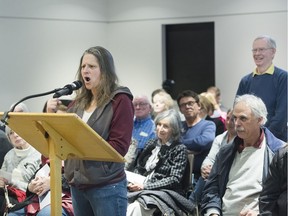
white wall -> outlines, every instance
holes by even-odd
[[[268,34],[276,39],[278,48],[274,63],[278,66],[287,70],[287,0],[281,0],[274,1],[266,0],[260,0],[250,1],[246,0],[238,1],[221,0],[213,1],[193,0],[179,1],[167,0],[149,1],[143,2],[130,0],[120,1],[115,0],[109,6],[110,18],[108,40],[110,49],[113,53],[115,58],[118,63],[118,70],[122,82],[129,86],[134,94],[144,93],[150,95],[153,90],[160,87],[163,79],[162,33],[161,26],[167,24],[207,22],[215,22],[215,39],[216,85],[221,89],[223,104],[229,107],[231,107],[241,77],[250,72],[254,67],[251,50],[253,38],[261,34]]]
[[[0,0],[0,62],[1,81],[0,88],[0,111],[7,111],[11,104],[29,95],[46,92],[63,86],[74,81],[75,76],[79,63],[80,57],[84,50],[91,46],[98,44],[103,46],[107,46],[107,6],[105,0],[95,2],[91,1],[79,1],[75,0],[63,1],[22,1],[18,0],[4,1]],[[49,96],[27,100],[25,103],[29,106],[30,110],[38,112],[42,110],[44,103],[51,95]]]
[[[269,34],[276,39],[278,48],[275,60],[275,64],[287,70],[287,0],[257,0],[251,1],[245,0],[239,1],[223,0],[213,1],[193,0],[179,1],[169,0],[147,1],[123,0],[63,0],[59,1],[15,0],[0,0],[0,70],[1,74],[0,93],[0,111],[7,111],[11,104],[28,95],[40,93],[60,87],[73,82],[82,52],[90,46],[100,45],[108,48],[113,54],[121,83],[128,86],[134,94],[144,93],[150,95],[153,90],[160,87],[163,79],[162,52],[162,25],[176,23],[215,22],[216,66],[216,85],[222,89],[223,103],[230,107],[240,78],[254,68],[251,52],[252,39],[260,34]],[[47,97],[32,99],[26,102],[32,111],[40,112]]]

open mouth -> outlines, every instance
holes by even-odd
[[[91,81],[90,80],[90,78],[88,77],[84,77],[84,80],[87,82]]]

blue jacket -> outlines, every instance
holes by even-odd
[[[216,157],[216,159],[208,179],[205,185],[204,190],[202,195],[201,212],[203,215],[207,209],[212,208],[217,208],[222,213],[222,198],[224,195],[226,190],[226,186],[228,181],[229,172],[236,154],[238,147],[242,142],[240,138],[236,137],[233,143],[223,146],[220,150]],[[284,145],[284,142],[274,136],[267,128],[263,128],[266,139],[267,148],[264,157],[263,175],[263,179],[265,179],[268,173],[269,167],[275,152]]]

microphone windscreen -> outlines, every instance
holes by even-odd
[[[82,82],[79,80],[73,82],[75,85],[75,90],[80,89],[78,88],[82,87]]]

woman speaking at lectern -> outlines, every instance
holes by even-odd
[[[113,58],[110,52],[103,47],[98,46],[89,48],[85,51],[80,60],[80,64],[76,75],[78,80],[82,81],[83,87],[76,91],[76,96],[73,102],[69,105],[68,112],[77,114],[94,130],[104,139],[120,154],[124,156],[128,150],[130,144],[133,126],[133,116],[134,114],[132,102],[133,97],[129,89],[118,85],[118,79],[115,70]],[[65,176],[71,187],[72,200],[75,216],[82,216],[95,215],[100,216],[108,215],[119,216],[126,216],[127,202],[127,182],[124,170],[124,163],[108,162],[73,159],[68,159],[65,163],[64,170]],[[60,99],[54,98],[47,101],[47,112],[56,112]],[[85,146],[85,139],[82,144]]]

